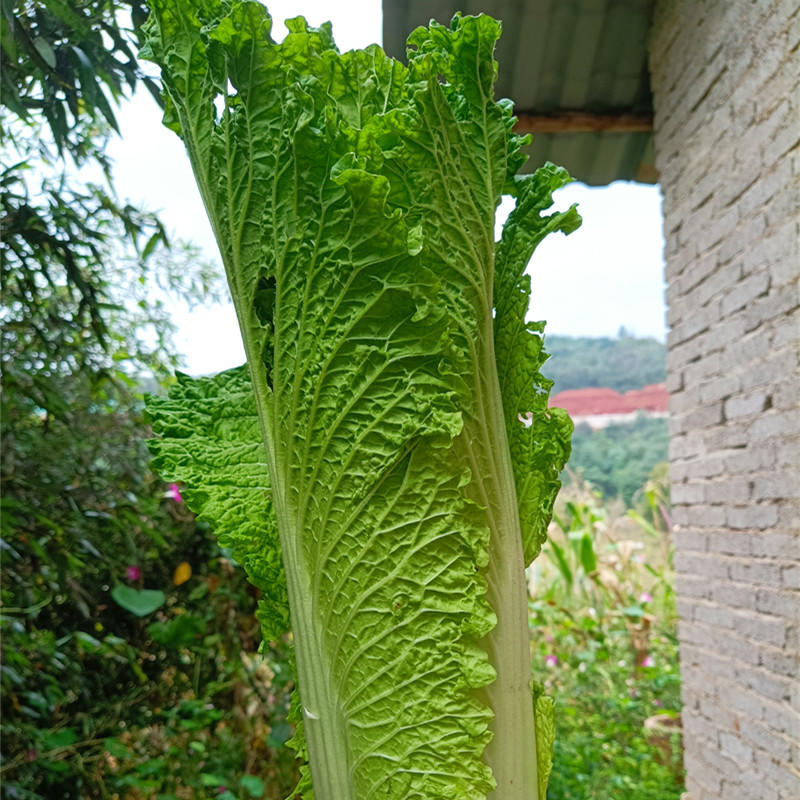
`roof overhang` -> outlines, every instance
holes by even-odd
[[[383,38],[385,51],[398,58],[405,58],[405,39],[413,29],[434,19],[447,24],[457,10],[465,14],[487,13],[503,22],[503,34],[497,46],[498,74],[497,95],[514,100],[518,131],[534,134],[528,167],[533,168],[548,160],[566,167],[577,180],[593,185],[603,185],[619,179],[656,183],[652,137],[653,115],[647,60],[647,47],[653,0],[462,0],[383,0]]]

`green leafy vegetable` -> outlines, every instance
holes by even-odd
[[[525,140],[513,134],[511,104],[493,100],[498,23],[484,15],[418,29],[409,38],[408,67],[389,58],[376,46],[340,55],[327,25],[310,29],[302,18],[287,21],[289,35],[278,45],[270,37],[271,19],[259,2],[154,0],[148,24],[146,56],[162,66],[167,125],[183,137],[221,250],[247,353],[248,367],[197,381],[182,376],[169,398],[151,401],[157,465],[168,480],[183,481],[188,505],[206,516],[264,593],[262,620],[270,638],[291,626],[295,644],[302,724],[292,742],[311,764],[297,792],[323,800],[486,798],[529,800],[539,795],[524,569],[542,546],[572,428],[565,414],[548,410],[541,324],[525,322],[530,290],[524,269],[537,243],[551,230],[572,231],[580,221],[574,208],[544,216],[555,190],[570,178],[551,164],[531,176],[516,179]],[[499,244],[494,241],[494,214],[504,190],[518,199]]]

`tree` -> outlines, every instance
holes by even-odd
[[[14,397],[23,398],[51,416],[67,414],[62,382],[65,376],[83,375],[95,388],[112,379],[124,385],[126,376],[143,367],[151,371],[172,358],[163,303],[152,290],[154,277],[196,300],[206,295],[213,282],[213,269],[190,248],[178,246],[164,258],[168,242],[164,226],[155,215],[117,199],[105,144],[118,127],[112,106],[140,85],[159,99],[158,87],[139,67],[137,28],[146,16],[145,4],[131,0],[0,0],[0,71],[2,75],[1,144],[5,167],[0,174],[0,284],[2,292],[4,412]]]

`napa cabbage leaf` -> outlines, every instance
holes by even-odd
[[[169,397],[151,400],[156,465],[167,479],[184,482],[188,505],[206,517],[263,593],[260,616],[269,639],[291,628],[299,683],[297,748],[310,762],[298,792],[324,800],[491,798],[530,800],[542,792],[532,691],[524,569],[542,545],[572,432],[567,415],[546,407],[550,382],[543,377],[542,325],[525,321],[531,288],[525,268],[538,242],[550,231],[571,232],[580,222],[575,208],[548,213],[554,190],[570,180],[563,170],[548,164],[530,176],[517,177],[526,140],[514,134],[511,103],[494,101],[494,48],[501,26],[488,16],[455,17],[449,27],[434,23],[410,34],[407,64],[388,58],[378,46],[339,54],[328,25],[310,28],[302,18],[288,20],[289,36],[273,42],[268,11],[252,0],[152,0],[144,54],[162,67],[166,124],[183,138],[220,249],[246,350],[247,366],[206,379],[180,377]],[[495,212],[504,192],[518,199],[499,242],[494,239]]]

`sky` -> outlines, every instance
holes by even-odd
[[[663,287],[663,241],[659,187],[618,181],[608,187],[592,188],[575,182],[556,193],[555,206],[563,209],[576,202],[584,221],[580,229],[569,236],[552,234],[538,247],[529,268],[534,283],[530,319],[547,320],[546,333],[575,336],[615,336],[622,325],[634,335],[666,338]],[[145,91],[122,104],[117,116],[123,136],[112,140],[108,153],[115,162],[114,177],[119,197],[159,212],[172,237],[192,241],[218,261],[217,248],[181,140],[161,125],[159,109]],[[167,301],[178,328],[176,343],[185,360],[185,369],[193,374],[210,373],[243,363],[244,356],[232,304],[190,310],[172,298]],[[315,26],[329,19],[340,51],[382,41],[380,0],[356,3],[346,0],[271,0],[267,4],[275,21],[302,14]],[[498,226],[504,220],[513,203],[506,197],[498,212]],[[283,24],[275,22],[272,37],[279,39],[286,33]]]

